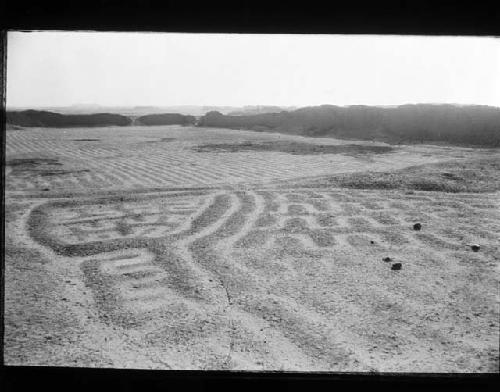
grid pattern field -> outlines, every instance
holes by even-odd
[[[357,157],[341,155],[296,156],[277,153],[197,153],[190,147],[209,141],[273,140],[285,136],[252,132],[171,128],[166,130],[146,128],[107,136],[104,130],[89,130],[85,138],[103,140],[76,142],[78,131],[41,130],[12,132],[7,139],[7,157],[11,164],[7,173],[6,300],[5,358],[8,364],[64,365],[170,369],[452,372],[469,371],[490,372],[498,370],[499,261],[500,207],[498,193],[475,194],[393,190],[361,190],[297,185],[296,179],[340,172],[393,169],[418,163],[454,159],[472,153],[468,150],[439,147],[405,147],[384,156]],[[41,305],[30,312],[20,310],[37,303]],[[480,244],[480,252],[474,252],[469,245]],[[24,280],[31,272],[38,274],[36,279]],[[74,197],[63,196],[68,190],[77,192]],[[401,263],[401,270],[390,269],[394,263]],[[48,187],[53,192],[46,196],[41,188]]]

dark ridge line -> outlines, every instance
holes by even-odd
[[[334,341],[331,337],[323,333],[317,334],[318,329],[323,332],[328,330],[326,321],[321,320],[318,324],[301,316],[300,312],[296,313],[292,312],[280,297],[273,296],[272,302],[265,303],[260,303],[252,297],[245,299],[251,299],[240,305],[243,309],[251,314],[261,317],[264,321],[280,330],[285,337],[305,354],[322,360],[331,365],[337,366],[341,362],[344,366],[352,360],[357,359],[354,354],[349,348],[341,347],[339,342]],[[329,352],[325,353],[321,350],[321,347],[329,347]],[[291,330],[290,326],[294,326]]]
[[[224,273],[217,265],[218,256],[213,250],[214,245],[218,242],[237,233],[240,228],[244,225],[245,217],[251,212],[255,206],[255,201],[253,197],[242,192],[235,192],[236,196],[240,199],[241,203],[240,208],[229,216],[222,226],[217,229],[214,233],[211,233],[192,242],[188,247],[189,252],[191,253],[193,258],[203,269],[208,271],[211,275],[214,275],[225,292],[229,307],[233,304],[233,297],[228,289],[228,283],[225,278]],[[209,264],[212,268],[206,266]],[[204,261],[200,262],[201,258]]]
[[[189,228],[178,234],[172,235],[176,238],[180,239],[198,233],[204,229],[215,223],[221,219],[225,212],[229,209],[230,205],[230,199],[228,195],[217,195],[213,201],[199,216],[192,220]],[[215,221],[210,219],[215,217]],[[204,220],[209,220],[205,223]],[[222,206],[225,209],[221,209]]]
[[[210,225],[211,221],[206,225],[202,225],[196,228],[193,228],[196,219],[191,223],[191,227],[183,232],[176,234],[167,235],[160,238],[151,238],[143,237],[115,239],[104,241],[95,241],[78,244],[67,244],[52,237],[45,229],[50,225],[48,219],[47,210],[54,207],[66,207],[76,205],[76,201],[55,201],[40,205],[34,208],[29,215],[27,222],[28,233],[33,240],[38,243],[51,249],[57,254],[62,256],[77,257],[93,256],[100,253],[116,251],[121,249],[142,248],[152,249],[158,242],[163,241],[173,242],[180,239],[197,233]],[[219,208],[216,204],[225,199],[229,200],[229,195],[220,195],[197,219],[198,223],[207,214],[211,213],[210,208]],[[216,221],[219,220],[227,208],[221,212],[218,212]],[[100,204],[88,200],[85,204]]]
[[[153,264],[159,267],[169,275],[160,281],[168,287],[172,288],[177,294],[186,299],[209,304],[212,296],[206,288],[199,284],[197,280],[195,269],[189,265],[186,261],[171,248],[164,243],[158,243],[147,249],[154,254]]]
[[[47,203],[53,207],[66,207],[78,204],[81,205],[107,205],[120,202],[132,202],[136,201],[136,196],[124,196],[110,195],[108,196],[102,196],[95,198],[83,197],[80,199],[74,198],[70,200],[55,200]],[[145,195],[141,197],[140,201],[147,200],[162,199],[169,198],[187,196],[205,196],[207,193],[202,193],[195,191],[191,192],[168,194],[161,194]]]
[[[37,191],[41,193],[21,194],[14,194],[8,196],[12,197],[51,199],[63,198],[88,197],[115,197],[117,198],[122,197],[124,198],[130,195],[140,195],[145,193],[158,192],[170,192],[185,191],[187,194],[199,191],[224,190],[231,190],[231,187],[217,186],[212,187],[186,187],[172,188],[168,187],[156,188],[128,189],[122,189],[98,190],[89,192],[85,190],[77,191],[62,191],[59,193],[51,193],[49,194],[44,191]],[[162,195],[162,197],[167,197],[170,195]],[[157,195],[151,195],[153,196],[160,197]],[[17,193],[21,191],[13,191]],[[125,192],[127,196],[123,196]]]
[[[110,322],[121,325],[120,320],[120,313],[117,308],[121,309],[120,301],[118,301],[118,293],[113,284],[113,279],[100,271],[100,264],[98,260],[93,259],[84,261],[81,265],[80,268],[83,273],[83,278],[85,287],[89,288],[96,304],[99,319],[107,325],[109,326]]]

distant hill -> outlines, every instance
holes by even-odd
[[[112,126],[125,126],[131,124],[131,119],[127,117],[117,114],[102,113],[92,114],[63,114],[45,111],[29,110],[23,111],[8,111],[6,117],[8,124],[26,127],[89,127]]]
[[[141,125],[171,125],[175,124],[186,125],[194,124],[196,120],[195,116],[188,115],[184,115],[177,113],[164,113],[162,114],[152,114],[139,117],[136,120],[136,124]]]
[[[228,115],[250,115],[270,113],[278,113],[282,111],[288,110],[292,110],[295,108],[275,106],[266,105],[262,106],[244,106],[242,109],[234,111],[228,113]]]
[[[500,108],[474,105],[467,106],[428,104],[417,104],[393,107],[357,106],[342,107],[331,105],[325,105],[301,108],[296,110],[243,116],[225,115],[217,111],[211,111],[199,119],[198,126],[221,127],[236,129],[246,129],[258,131],[268,131],[316,137],[331,137],[364,140],[377,140],[392,143],[414,143],[437,142],[495,147],[500,147]]]
[[[149,105],[123,106],[107,106],[88,104],[74,104],[76,105],[62,106],[32,107],[7,107],[7,111],[21,111],[32,110],[53,112],[63,114],[83,114],[106,113],[120,114],[126,116],[141,116],[150,114],[177,113],[185,115],[201,116],[209,111],[216,110],[224,114],[226,114],[232,111],[243,110],[241,107],[229,106],[214,106],[184,105],[157,106]]]

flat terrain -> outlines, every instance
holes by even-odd
[[[5,326],[5,363],[11,365],[40,365],[168,369],[427,372],[499,372],[500,153],[496,150],[423,145],[401,146],[243,131],[169,126],[85,129],[8,129],[6,151]],[[474,252],[471,243],[481,247]]]

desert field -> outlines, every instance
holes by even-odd
[[[6,365],[30,365],[162,369],[369,372],[499,372],[500,268],[500,154],[499,150],[431,145],[395,145],[224,129],[171,126],[125,127],[57,129],[39,128],[6,130],[5,205],[5,326],[4,357]]]

